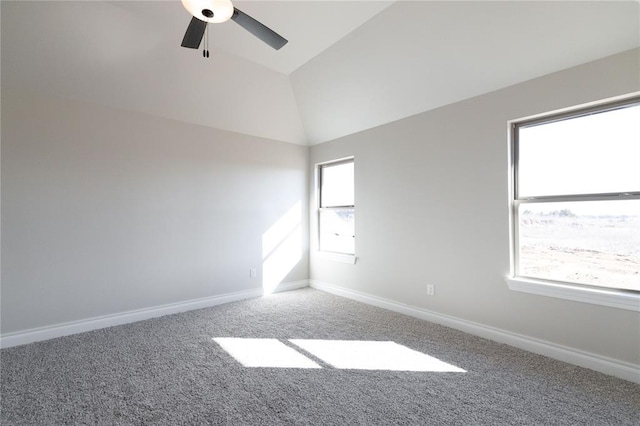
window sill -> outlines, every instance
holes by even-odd
[[[357,258],[355,255],[339,253],[329,252],[318,251],[317,253],[318,257],[322,259],[351,264],[356,264]]]
[[[506,281],[510,290],[545,296],[586,303],[599,305],[640,312],[640,294],[620,290],[620,291],[604,289],[599,289],[582,287],[577,285],[554,283],[519,277],[507,277]]]

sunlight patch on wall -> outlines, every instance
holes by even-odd
[[[302,203],[298,202],[284,215],[263,234],[262,239],[263,267],[263,290],[264,294],[271,294],[301,259],[302,257]]]
[[[235,359],[246,367],[300,368],[321,368],[318,364],[276,339],[233,338],[214,338],[213,340],[217,343]]]
[[[332,367],[338,369],[426,372],[467,372],[462,369],[431,356],[427,355],[391,341],[357,341],[335,340],[297,339],[290,339],[289,342]],[[235,359],[245,367],[309,368],[323,368],[311,359],[281,341],[274,339],[236,338],[214,338],[213,340],[217,343]]]

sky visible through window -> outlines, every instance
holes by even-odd
[[[322,173],[322,187],[321,192],[322,196],[321,207],[346,206],[354,205],[354,162],[349,162],[343,164],[324,166]]]
[[[519,197],[527,197],[640,191],[640,104],[632,107],[534,126],[519,128]],[[584,205],[574,204],[571,209],[577,214],[611,214],[612,205]],[[640,211],[632,204],[620,203],[615,206],[616,213],[639,215]]]

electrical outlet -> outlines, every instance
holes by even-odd
[[[435,294],[435,285],[431,284],[428,284],[427,287],[427,295],[432,296],[436,295]]]
[[[250,268],[250,272],[249,274],[250,278],[256,278],[257,274],[257,272],[256,268]]]

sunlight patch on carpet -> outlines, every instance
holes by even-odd
[[[310,339],[290,339],[289,342],[329,366],[338,369],[427,372],[467,372],[462,369],[433,357],[391,341],[324,340]],[[276,339],[236,338],[212,338],[220,346],[245,367],[311,368],[323,368],[313,360],[284,343]]]
[[[286,368],[321,368],[318,364],[276,339],[234,338],[214,338],[213,340],[217,343],[236,360],[246,367],[263,367]]]
[[[439,372],[467,372],[462,369],[433,357],[411,349],[391,341],[360,341],[291,339],[291,342],[325,362],[338,369],[376,370],[399,371]]]

